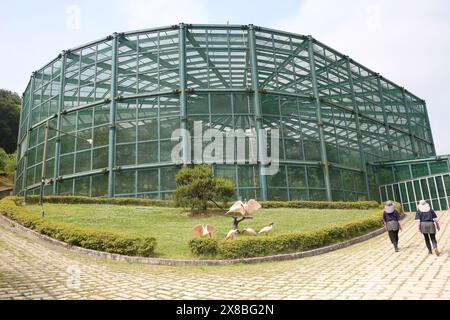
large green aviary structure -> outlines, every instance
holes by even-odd
[[[114,34],[79,47],[64,51],[47,65],[33,74],[24,94],[20,123],[18,160],[15,181],[15,194],[38,194],[41,175],[46,121],[56,130],[49,130],[46,164],[46,177],[51,183],[45,186],[45,194],[81,195],[110,197],[127,196],[167,198],[174,189],[174,176],[182,164],[171,162],[171,149],[179,142],[170,140],[173,130],[181,127],[192,131],[194,121],[203,121],[204,128],[215,128],[222,131],[276,128],[280,130],[280,171],[274,176],[261,175],[261,163],[242,163],[214,164],[215,175],[233,179],[238,197],[277,200],[344,200],[381,199],[379,185],[398,181],[393,169],[382,168],[383,162],[404,161],[422,158],[445,164],[448,173],[448,159],[439,160],[436,156],[425,101],[355,61],[311,37],[249,25],[179,25]],[[391,170],[392,180],[386,179],[386,170]],[[93,139],[93,144],[87,143],[86,139]],[[262,140],[258,135],[259,147]]]

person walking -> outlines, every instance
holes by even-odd
[[[437,244],[436,237],[436,230],[439,231],[440,229],[440,225],[439,220],[436,214],[425,200],[421,200],[418,205],[418,209],[416,213],[416,224],[418,231],[422,233],[425,239],[426,247],[431,255],[433,251],[438,257],[440,254]]]
[[[400,222],[400,215],[395,209],[394,202],[389,200],[385,204],[383,217],[384,223],[385,228],[388,232],[389,237],[394,247],[395,252],[399,252],[398,244],[399,240],[399,230],[402,230],[402,226]]]

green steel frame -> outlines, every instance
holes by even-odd
[[[376,163],[434,157],[435,150],[425,101],[346,56],[311,37],[250,25],[194,25],[182,24],[170,26],[115,34],[63,52],[58,57],[33,74],[24,94],[18,141],[19,149],[14,190],[16,194],[36,193],[39,185],[44,143],[43,138],[45,124],[48,120],[51,126],[74,134],[84,139],[61,135],[58,131],[48,137],[47,172],[51,172],[53,184],[45,189],[46,194],[80,194],[92,196],[133,196],[166,197],[174,188],[173,177],[180,164],[171,162],[168,152],[174,144],[170,139],[170,132],[177,128],[192,130],[194,121],[204,120],[204,128],[215,128],[221,131],[257,129],[257,143],[260,160],[265,141],[260,135],[260,130],[281,129],[280,172],[274,176],[263,176],[263,163],[238,163],[213,166],[215,174],[230,178],[236,183],[237,195],[262,199],[353,200],[378,198],[379,175]],[[182,139],[183,165],[189,165],[188,149],[198,139],[184,135]],[[82,141],[87,138],[95,140],[91,147]]]

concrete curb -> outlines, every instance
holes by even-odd
[[[57,247],[64,248],[70,251],[93,257],[111,260],[146,264],[157,265],[175,266],[214,265],[249,264],[276,261],[290,260],[314,256],[326,253],[351,246],[352,245],[366,241],[382,234],[385,232],[384,228],[378,229],[365,235],[342,242],[311,250],[301,252],[260,257],[223,260],[166,259],[144,257],[128,256],[98,251],[70,245],[66,243],[38,233],[21,225],[1,214],[0,215],[0,224],[10,229],[18,232],[31,240],[39,240],[48,243]]]

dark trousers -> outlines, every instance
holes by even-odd
[[[394,230],[396,231],[390,230],[392,231],[388,231],[388,234],[391,241],[394,246],[397,246],[398,244],[399,238],[398,236],[399,230]]]
[[[432,248],[437,248],[437,243],[436,239],[435,234],[430,234],[424,233],[425,242],[429,252],[433,251],[432,250]],[[431,239],[431,244],[430,242]]]

